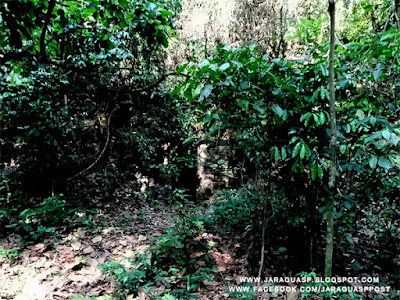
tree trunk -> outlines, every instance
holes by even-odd
[[[331,129],[330,150],[330,162],[328,183],[329,193],[327,204],[327,222],[326,241],[325,264],[325,277],[331,277],[332,273],[333,240],[334,234],[334,204],[336,180],[336,143],[337,139],[336,122],[335,90],[334,69],[334,60],[335,38],[335,0],[329,0],[330,28],[330,41],[329,64],[329,71],[330,111],[330,125]]]
[[[398,28],[400,28],[400,0],[395,0],[395,5],[394,9],[395,15],[395,21],[397,25]]]

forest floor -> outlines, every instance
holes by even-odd
[[[165,208],[156,210],[146,205],[138,208],[133,205],[127,204],[118,208],[110,207],[101,211],[94,218],[92,222],[96,226],[73,228],[68,232],[56,237],[50,238],[35,244],[31,243],[21,249],[20,236],[12,235],[0,240],[0,249],[20,249],[18,255],[13,258],[0,257],[0,300],[10,299],[19,300],[53,300],[70,299],[75,295],[82,295],[86,297],[99,297],[95,299],[110,299],[114,291],[113,283],[99,271],[98,264],[111,261],[122,261],[136,257],[147,249],[152,244],[155,237],[160,236],[165,228],[173,225],[173,212]],[[235,284],[235,276],[246,276],[244,260],[236,255],[238,249],[245,246],[226,237],[211,235],[205,237],[214,243],[212,254],[217,266],[213,282],[205,282],[198,292],[198,299],[226,299],[231,297],[227,292],[228,283]],[[138,299],[149,299],[148,295],[142,293]],[[135,299],[133,296],[126,299]],[[83,297],[75,299],[87,299]]]

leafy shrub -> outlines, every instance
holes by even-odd
[[[140,287],[148,291],[149,287],[156,288],[161,285],[165,287],[165,292],[172,294],[163,295],[165,299],[172,299],[172,295],[180,297],[188,300],[192,297],[191,293],[198,288],[200,282],[206,279],[211,281],[210,268],[213,264],[211,259],[207,253],[208,249],[205,241],[198,236],[203,229],[203,222],[196,217],[190,217],[165,230],[165,234],[161,236],[156,240],[156,244],[146,253],[141,255],[137,260],[130,261],[128,265],[114,261],[99,265],[101,271],[115,281],[119,292],[118,297],[123,297],[129,294],[137,294]],[[204,267],[200,267],[196,262],[202,259]]]
[[[18,250],[19,249],[0,249],[0,256],[8,260],[11,264],[15,262],[15,260],[19,258],[21,254]]]
[[[36,208],[28,208],[19,213],[18,217],[18,224],[15,226],[17,230],[22,231],[24,238],[31,238],[36,240],[47,235],[55,235],[65,229],[66,225],[73,223],[81,223],[85,225],[89,225],[91,220],[91,216],[86,216],[85,213],[83,218],[79,214],[83,212],[78,208],[71,208],[64,199],[62,194],[56,196],[45,198],[41,204]]]
[[[254,221],[254,216],[256,208],[258,196],[255,192],[244,188],[237,190],[224,190],[222,191],[217,203],[211,207],[209,215],[211,222],[210,224],[220,230],[227,232],[243,232],[251,228]]]

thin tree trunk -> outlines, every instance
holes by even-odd
[[[336,123],[335,89],[334,70],[334,60],[335,38],[335,0],[329,0],[330,28],[330,41],[329,64],[329,80],[330,102],[330,125],[331,129],[330,150],[330,162],[328,183],[329,193],[327,204],[327,221],[326,242],[325,265],[325,277],[331,277],[332,273],[333,240],[334,234],[334,204],[336,180],[336,142],[337,138]]]
[[[398,28],[400,28],[400,0],[395,0],[395,5],[394,9],[395,15],[395,20]]]

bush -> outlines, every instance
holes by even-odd
[[[237,233],[244,232],[252,228],[254,221],[254,217],[257,206],[258,196],[255,192],[244,188],[237,190],[223,190],[220,197],[215,205],[211,207],[209,215],[212,225],[218,230],[225,232]]]
[[[147,253],[141,254],[139,258],[125,264],[121,262],[111,262],[99,265],[99,267],[103,273],[111,278],[116,282],[118,291],[117,297],[125,300],[126,295],[132,294],[137,295],[140,288],[144,289],[146,293],[155,289],[158,297],[161,297],[160,293],[168,293],[180,298],[191,299],[192,297],[191,293],[197,289],[203,280],[207,280],[212,281],[210,273],[213,262],[208,253],[208,247],[205,240],[201,238],[200,234],[203,230],[203,222],[196,217],[190,217],[178,223],[174,226],[166,229],[164,234],[157,239],[155,244]],[[203,260],[202,267],[195,263]],[[161,286],[166,287],[162,291],[156,289]],[[165,295],[167,300],[172,295]]]

